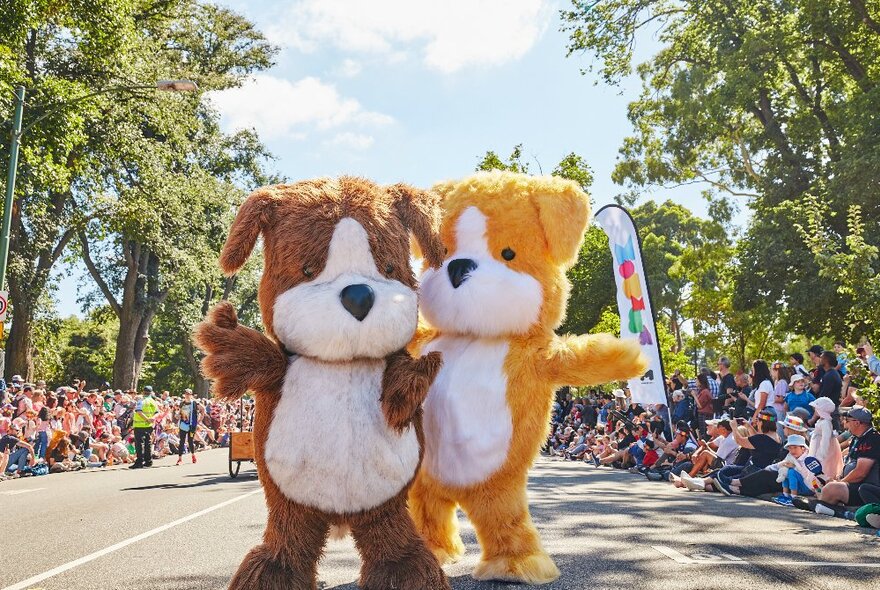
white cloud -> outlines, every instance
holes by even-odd
[[[363,150],[372,146],[374,142],[374,138],[368,135],[349,132],[344,132],[336,135],[330,140],[326,142],[327,145],[340,147],[357,150]]]
[[[254,127],[265,140],[282,137],[304,139],[304,130],[310,128],[328,129],[350,124],[377,126],[392,123],[394,119],[388,115],[365,110],[357,100],[341,96],[335,87],[313,77],[307,77],[294,82],[268,75],[258,75],[241,87],[213,93],[211,99],[222,115],[225,125],[234,129]]]
[[[336,70],[337,75],[348,78],[357,76],[362,70],[362,66],[359,62],[352,59],[345,59]]]
[[[416,47],[428,67],[449,73],[471,66],[498,65],[521,57],[532,48],[547,27],[552,12],[549,0],[448,0],[444,2],[424,0],[302,0],[290,8],[277,25],[268,29],[267,34],[274,43],[310,52],[329,44],[345,51],[393,56]]]

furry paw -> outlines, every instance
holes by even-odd
[[[385,561],[374,564],[364,564],[359,585],[364,590],[416,589],[421,590],[451,590],[449,583],[439,563],[426,549],[423,548],[408,557]]]
[[[530,584],[543,584],[551,582],[559,577],[560,571],[550,557],[545,552],[533,555],[512,557],[503,557],[490,560],[481,559],[472,576],[477,580],[484,581],[493,580],[525,583]]]
[[[291,568],[277,560],[266,545],[260,545],[250,551],[239,567],[229,586],[229,590],[315,590],[317,585],[316,577],[312,574],[306,575]]]

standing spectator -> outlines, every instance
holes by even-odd
[[[686,386],[687,382],[685,378],[681,374],[680,369],[675,369],[674,373],[671,379],[674,389],[680,390],[684,390]]]
[[[201,419],[204,411],[201,405],[197,404],[193,398],[193,393],[191,389],[184,390],[184,399],[180,406],[180,420],[178,425],[179,431],[178,458],[177,465],[181,465],[185,445],[188,446],[193,463],[197,463],[194,438],[197,426]]]
[[[740,373],[735,376],[736,392],[736,401],[734,405],[734,418],[748,418],[751,416],[750,409],[754,407],[753,400],[751,396],[752,390],[750,385],[749,376],[744,373]]]
[[[869,343],[866,343],[860,347],[867,363],[870,371],[876,375],[880,375],[880,359],[874,355],[872,347]]]
[[[810,372],[805,368],[804,364],[804,356],[800,353],[795,352],[790,355],[790,361],[793,373],[802,375],[805,377],[810,378]]]
[[[45,458],[45,454],[47,449],[49,437],[51,413],[49,407],[43,406],[39,411],[37,418],[37,429],[35,441],[35,454],[37,458]]]
[[[837,368],[841,375],[846,375],[847,371],[846,367],[848,360],[848,355],[846,351],[846,344],[842,341],[835,341],[833,348],[837,362]]]
[[[736,384],[734,375],[730,371],[731,362],[727,357],[723,356],[718,361],[718,372],[720,380],[719,384],[721,404],[721,408],[715,410],[719,415],[724,412],[724,408],[734,403],[736,399]]]
[[[821,383],[821,379],[825,371],[821,361],[821,356],[825,349],[818,345],[813,345],[806,351],[814,368],[810,372],[810,376],[812,380],[814,393],[819,397],[819,384]]]
[[[821,354],[820,360],[823,371],[820,381],[819,391],[817,397],[826,397],[832,400],[836,406],[840,406],[842,386],[842,378],[840,373],[836,370],[837,362],[837,358],[832,351],[826,351]]]
[[[152,434],[154,417],[158,412],[157,404],[153,398],[153,388],[145,385],[143,397],[136,405],[133,418],[133,426],[135,437],[136,461],[130,468],[135,469],[152,466]]]
[[[838,512],[833,508],[842,504],[848,506],[861,506],[864,502],[859,493],[861,484],[880,485],[880,436],[872,425],[872,415],[866,408],[854,407],[844,419],[844,424],[852,435],[848,456],[843,468],[843,476],[840,480],[828,483],[821,492],[821,503],[816,505],[815,511],[820,514],[834,515]]]
[[[789,391],[789,386],[790,370],[780,362],[774,362],[771,373],[774,383],[774,388],[772,404],[777,414],[777,419],[780,424],[786,418],[785,401]]]
[[[755,416],[761,413],[764,409],[772,403],[771,395],[774,393],[774,389],[769,368],[765,360],[758,359],[753,362],[752,369],[751,380],[752,386],[755,390],[754,400]]]
[[[709,376],[705,373],[700,373],[697,377],[697,381],[699,385],[699,390],[698,394],[691,390],[691,394],[695,396],[697,411],[698,427],[702,435],[706,431],[706,420],[712,418],[714,413],[713,401],[709,387]]]

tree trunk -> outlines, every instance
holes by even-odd
[[[25,298],[17,301],[13,300],[15,310],[5,352],[5,377],[8,383],[12,375],[19,374],[27,381],[32,381],[34,376],[34,365],[32,351],[31,328],[32,310]]]
[[[143,355],[137,358],[135,341],[136,341],[142,319],[136,311],[130,309],[124,311],[123,316],[119,318],[120,322],[120,327],[116,342],[116,349],[113,367],[113,384],[114,388],[125,390],[136,389],[143,362]]]
[[[204,398],[209,397],[210,389],[210,382],[204,378],[200,370],[199,358],[198,360],[196,349],[191,340],[191,335],[185,332],[181,332],[181,342],[183,351],[190,369],[190,374],[193,381],[193,387],[194,395],[199,398]]]
[[[80,237],[84,263],[95,281],[119,319],[120,324],[113,367],[113,386],[120,389],[136,389],[142,368],[149,339],[149,329],[158,309],[168,294],[168,289],[159,289],[159,259],[148,247],[133,241],[126,241],[122,247],[125,258],[126,271],[122,286],[122,299],[120,303],[92,259],[87,237],[82,231]]]

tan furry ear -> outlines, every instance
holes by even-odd
[[[220,256],[220,265],[225,274],[230,275],[235,273],[245,264],[255,245],[257,239],[268,221],[268,217],[271,212],[271,204],[276,197],[270,187],[265,187],[257,190],[249,196],[239,208]]]
[[[569,267],[576,261],[590,216],[589,196],[573,183],[564,183],[554,182],[550,189],[536,192],[533,198],[538,210],[540,225],[541,223],[551,256],[556,263]]]
[[[390,186],[387,190],[395,199],[395,205],[398,215],[405,226],[415,237],[422,255],[429,265],[436,268],[442,265],[445,255],[445,249],[439,235],[442,213],[440,195],[433,191],[426,191],[401,183]]]

